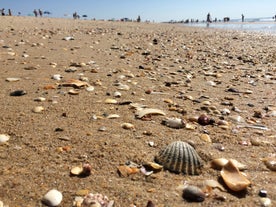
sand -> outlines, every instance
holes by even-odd
[[[0,134],[8,135],[10,139],[0,145],[0,201],[9,206],[43,206],[41,200],[47,191],[57,188],[63,195],[61,206],[72,206],[76,196],[85,192],[100,193],[115,201],[115,206],[128,207],[132,206],[145,207],[150,199],[157,207],[180,206],[261,206],[259,192],[263,188],[274,205],[276,201],[275,172],[267,168],[260,159],[268,157],[275,157],[275,125],[276,89],[275,85],[276,57],[275,36],[212,29],[184,27],[180,25],[126,22],[112,22],[81,20],[24,17],[0,17],[0,79],[1,83],[0,100]],[[171,173],[166,170],[147,176],[139,172],[122,178],[116,168],[130,161],[140,165],[154,161],[154,157],[165,146],[176,140],[187,141],[192,144],[204,159],[205,164],[201,174],[196,176]],[[248,167],[244,172],[251,183],[244,192],[234,192],[229,190],[220,176],[220,171],[210,168],[209,161],[220,157],[228,159],[236,159]],[[226,188],[226,192],[213,189],[202,203],[186,202],[177,187],[185,182],[201,187],[204,180],[217,180]],[[131,106],[136,103],[145,105],[150,108],[162,110],[166,115],[154,115],[141,119],[134,118],[136,110]],[[82,177],[69,175],[71,168],[88,162],[92,168],[91,176]],[[187,124],[185,128],[178,129],[170,128],[161,124],[162,120],[173,117],[180,118]],[[204,113],[215,120],[215,124],[203,126],[191,120]],[[62,85],[70,79],[81,79],[85,87],[77,88]],[[236,125],[263,125],[266,129],[242,128]],[[20,96],[11,96],[10,92],[22,89],[27,94]],[[235,123],[231,117],[241,116],[246,123]],[[123,123],[129,123],[134,126],[129,129],[121,128]],[[115,99],[118,104],[106,104],[106,99]],[[217,125],[223,118],[229,125],[221,126]],[[34,114],[33,108],[41,106],[43,110]],[[51,78],[56,74],[62,75],[61,81]],[[210,140],[202,139],[202,134],[209,134]],[[93,92],[86,90],[88,84],[94,88]],[[116,91],[121,93],[121,97],[113,97]],[[38,102],[37,97],[43,97],[46,101]],[[107,118],[112,114],[117,114],[118,118]],[[17,82],[6,78],[20,78]],[[123,91],[117,88],[124,85]]]

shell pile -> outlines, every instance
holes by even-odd
[[[155,157],[155,161],[160,164],[163,165],[164,169],[177,173],[182,173],[192,175],[198,175],[200,172],[200,170],[203,165],[202,160],[197,153],[193,147],[187,143],[182,141],[175,141],[177,142],[173,142],[160,151],[158,155]]]

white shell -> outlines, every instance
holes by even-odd
[[[40,106],[38,106],[32,109],[34,110],[31,110],[35,113],[41,113],[44,109],[44,107]]]
[[[52,207],[57,206],[61,203],[62,199],[63,198],[62,193],[55,189],[53,189],[49,191],[43,196],[42,201],[44,203],[47,205]]]
[[[162,120],[162,124],[163,124],[168,127],[178,129],[183,128],[185,127],[185,123],[182,119],[178,118],[168,118],[164,120]]]
[[[136,117],[141,119],[143,117],[150,114],[164,115],[166,114],[162,111],[158,109],[148,108],[144,108],[146,109],[141,109],[137,110],[137,112],[135,114]]]
[[[0,134],[0,144],[3,143],[7,142],[10,138],[9,136],[4,134]]]

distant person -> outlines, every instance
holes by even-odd
[[[8,9],[8,15],[11,16],[12,16],[12,14],[11,9]]]
[[[211,16],[209,12],[207,15],[207,23],[211,23]]]
[[[141,22],[141,19],[140,14],[137,19],[137,22]]]
[[[5,16],[5,9],[3,7],[1,10],[1,15],[4,16]]]
[[[242,15],[242,22],[244,22],[244,15],[242,13],[241,17]]]
[[[38,10],[40,17],[42,17],[43,13],[41,9]]]
[[[38,13],[36,9],[33,11],[33,12],[36,18],[38,15]]]

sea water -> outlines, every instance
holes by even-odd
[[[271,18],[253,18],[251,19],[245,19],[245,22],[241,22],[241,20],[232,20],[228,22],[224,22],[202,23],[204,22],[196,23],[192,23],[188,24],[189,26],[202,27],[214,28],[223,29],[233,30],[244,31],[260,32],[263,33],[276,35],[276,23],[275,19]]]

